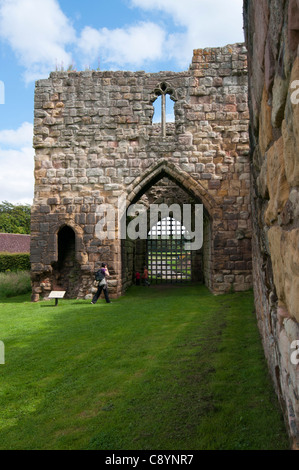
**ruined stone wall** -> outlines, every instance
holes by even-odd
[[[210,218],[209,247],[205,250],[209,265],[206,274],[208,287],[215,293],[248,289],[252,286],[251,258],[250,178],[247,93],[247,51],[242,43],[221,48],[195,50],[190,70],[181,73],[165,72],[150,74],[143,72],[53,72],[47,80],[36,82],[34,135],[35,157],[35,193],[32,214],[31,255],[34,300],[46,296],[50,289],[60,285],[56,267],[58,252],[57,240],[59,231],[65,224],[74,230],[76,243],[75,254],[80,271],[77,275],[77,296],[83,298],[90,294],[94,271],[103,260],[109,264],[111,276],[110,285],[112,297],[122,293],[122,271],[121,244],[119,240],[98,240],[95,235],[95,226],[99,219],[96,209],[104,203],[116,205],[119,195],[126,194],[129,203],[136,202],[152,186],[165,176],[203,205]],[[175,122],[166,125],[166,135],[162,136],[160,127],[152,124],[154,109],[153,104],[161,89],[165,89],[174,101]]]
[[[299,48],[299,0],[244,0],[244,14],[249,66],[249,95],[251,118],[252,175],[253,234],[253,273],[256,308],[259,325],[266,355],[277,393],[285,413],[287,424],[295,446],[299,447],[299,366],[294,363],[295,356],[294,341],[299,341],[299,163]]]

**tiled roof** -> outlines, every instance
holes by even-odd
[[[30,235],[0,233],[0,252],[17,253],[29,253],[30,251]]]

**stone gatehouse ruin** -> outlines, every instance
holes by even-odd
[[[294,447],[299,449],[299,364],[291,360],[298,357],[293,345],[299,343],[299,254],[298,236],[299,172],[298,168],[299,78],[299,0],[244,0],[244,18],[246,45],[237,44],[221,48],[195,50],[190,70],[180,73],[164,72],[153,74],[142,72],[57,72],[36,83],[34,136],[35,156],[35,195],[32,216],[31,250],[33,301],[46,297],[53,288],[66,290],[69,297],[88,298],[92,294],[94,273],[102,261],[108,262],[111,275],[110,291],[113,296],[120,296],[134,280],[134,273],[149,261],[147,240],[111,239],[101,240],[96,237],[95,228],[99,218],[97,210],[105,204],[117,205],[117,199],[125,194],[127,205],[138,202],[148,210],[151,204],[204,204],[203,246],[193,256],[189,266],[191,280],[202,282],[215,294],[248,289],[252,286],[252,256],[253,260],[253,282],[257,320],[268,365]],[[162,102],[162,124],[154,124],[154,104],[159,98]],[[174,122],[167,122],[165,107],[166,98],[172,99],[174,106]],[[250,146],[248,139],[250,105]]]
[[[142,204],[147,209],[153,204],[194,204],[202,204],[204,213],[203,246],[193,254],[189,268],[190,280],[204,282],[213,293],[248,290],[252,285],[250,184],[247,54],[243,43],[220,48],[195,50],[189,70],[181,73],[163,72],[150,74],[143,72],[53,72],[48,79],[36,83],[34,136],[35,158],[35,194],[32,215],[31,250],[33,300],[46,297],[52,289],[66,290],[68,297],[89,298],[92,293],[95,272],[103,261],[108,263],[111,276],[109,283],[111,296],[118,297],[134,281],[134,272],[148,263],[147,240],[99,239],[95,230],[99,217],[98,210],[104,203],[117,207],[118,198],[125,195],[127,205],[134,203]],[[166,98],[170,98],[174,104],[174,122],[167,122]],[[154,104],[160,98],[161,104],[161,124],[153,122]],[[116,234],[121,229],[116,222]]]

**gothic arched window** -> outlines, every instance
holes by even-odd
[[[166,137],[166,124],[167,118],[166,120],[167,115],[166,106],[168,96],[172,101],[176,101],[176,98],[174,89],[170,85],[165,82],[162,82],[155,88],[154,93],[154,98],[153,102],[157,100],[157,98],[161,97],[161,129],[162,137]],[[172,114],[173,110],[172,112],[169,114]]]

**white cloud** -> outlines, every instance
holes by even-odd
[[[149,61],[153,62],[163,59],[167,61],[172,60],[183,68],[188,67],[192,58],[193,49],[209,47],[216,47],[244,41],[242,10],[243,0],[130,0],[131,8],[139,8],[145,11],[149,11],[158,17],[157,22],[149,21],[113,30],[105,28],[98,30],[88,26],[84,28],[78,41],[77,46],[85,61],[91,62],[98,61],[108,64],[114,68],[122,68],[126,65],[129,69],[146,65]],[[165,15],[172,20],[174,26],[171,33],[165,19]],[[164,14],[159,17],[160,12]]]
[[[4,130],[0,131],[0,201],[6,200],[12,203],[27,203],[32,204],[34,188],[34,151],[32,147],[33,128],[32,124],[25,122],[16,130]]]
[[[24,147],[17,150],[4,150],[0,148],[0,201],[6,200],[12,203],[27,203],[32,204],[33,200],[34,186],[34,150],[29,147]]]
[[[183,32],[169,34],[165,49],[168,58],[177,60],[182,65],[186,65],[191,61],[193,49],[209,47],[216,47],[244,41],[242,12],[243,2],[242,0],[149,0],[131,0],[131,5],[149,11],[154,11],[158,10],[165,13],[172,18],[175,25],[184,28]]]
[[[163,51],[163,43],[165,39],[165,32],[156,24],[149,22],[142,22],[133,26],[111,30],[104,28],[99,30],[89,27],[85,27],[81,34],[78,43],[79,50],[86,60],[94,61],[100,59],[112,66],[123,67],[128,64],[135,67],[140,66],[148,61],[152,61],[161,59]]]
[[[22,66],[26,68],[25,79],[28,82],[46,76],[51,70],[55,69],[56,64],[60,65],[63,63],[66,68],[72,61],[71,55],[65,50],[66,46],[76,41],[75,32],[69,20],[61,10],[57,0],[0,0],[0,37],[8,42],[15,53]]]
[[[4,130],[0,131],[0,145],[2,144],[11,146],[15,147],[32,145],[33,135],[33,124],[25,122],[16,130]]]
[[[129,25],[122,28],[112,29],[105,28],[97,29],[87,26],[77,36],[69,18],[62,12],[58,0],[0,0],[0,38],[8,43],[25,70],[24,77],[27,82],[47,77],[50,71],[63,66],[65,69],[74,62],[70,49],[77,52],[82,62],[82,67],[92,66],[99,61],[112,68],[116,69],[125,67],[132,70],[138,67],[145,67],[149,62],[174,60],[180,67],[187,68],[191,60],[193,49],[197,48],[223,46],[229,43],[243,41],[242,22],[242,0],[130,0],[131,7],[150,12],[158,17],[156,23],[152,20]],[[174,26],[171,32],[165,19],[165,15],[172,20]]]
[[[121,68],[125,66],[130,69],[146,65],[149,61],[153,62],[163,59],[167,61],[172,60],[185,69],[192,59],[193,49],[209,47],[216,47],[244,41],[242,10],[243,0],[130,0],[130,7],[139,8],[155,15],[157,22],[147,21],[112,30],[104,28],[98,30],[88,26],[84,28],[77,43],[78,49],[83,57],[89,64],[98,61],[109,64],[111,68]],[[172,32],[169,28],[169,24],[165,21],[167,17],[173,21]]]

